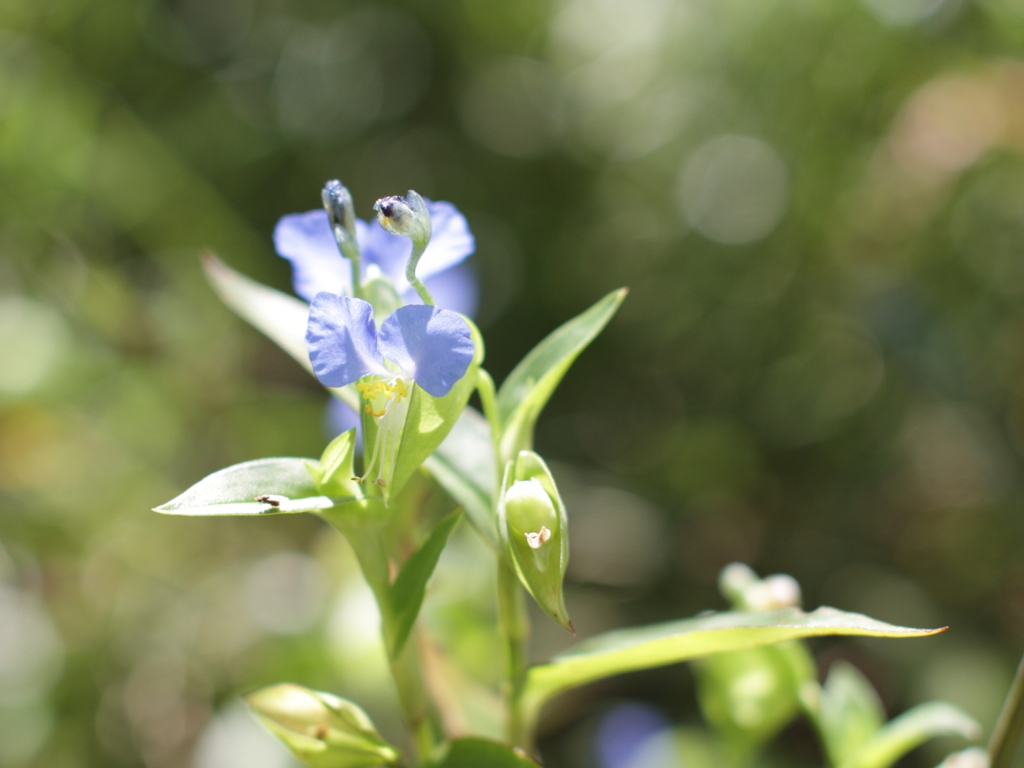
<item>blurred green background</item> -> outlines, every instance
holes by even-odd
[[[953,627],[940,639],[815,644],[821,666],[848,657],[871,678],[892,714],[929,697],[953,700],[990,728],[1024,643],[1024,61],[1024,0],[393,0],[4,0],[0,5],[0,767],[282,768],[289,765],[236,703],[239,692],[288,679],[363,701],[387,733],[395,732],[371,605],[343,541],[313,518],[190,520],[148,512],[213,469],[263,455],[318,455],[326,441],[323,390],[281,352],[221,306],[202,278],[197,257],[206,248],[253,277],[288,291],[289,266],[274,255],[269,237],[279,215],[316,207],[324,180],[342,178],[365,218],[375,198],[411,189],[459,205],[475,233],[488,366],[498,381],[547,332],[620,284],[632,291],[618,318],[577,364],[540,422],[537,448],[553,462],[569,506],[573,546],[568,603],[580,635],[725,607],[714,586],[719,568],[734,559],[800,579],[807,608],[826,603],[907,625]],[[604,712],[621,701],[648,701],[678,724],[699,725],[690,671],[677,667],[614,679],[562,700],[547,712],[541,746],[551,767],[597,765],[592,737]],[[428,619],[466,668],[487,680],[498,674],[485,555],[469,530],[461,530],[435,578]],[[808,726],[792,726],[775,749],[779,766],[821,764]],[[537,658],[569,643],[553,623],[535,618]],[[937,752],[923,750],[904,764],[935,765]]]

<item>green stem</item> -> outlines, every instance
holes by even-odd
[[[1023,657],[993,731],[988,747],[988,751],[990,763],[989,768],[1010,768],[1021,733],[1024,728],[1024,659]]]
[[[357,557],[363,574],[375,597],[381,615],[383,638],[386,648],[392,648],[395,629],[395,621],[391,597],[390,566],[381,533],[374,521],[367,516],[350,514],[328,514],[323,515],[347,538]],[[416,643],[408,642],[398,658],[391,661],[390,666],[406,722],[412,734],[416,752],[416,765],[426,765],[440,738],[440,729],[431,707],[419,661]],[[372,506],[368,513],[376,511]]]
[[[419,260],[426,248],[427,242],[418,242],[413,240],[413,251],[407,264],[406,275],[407,280],[415,289],[423,301],[427,305],[435,305],[435,302],[423,282],[414,274]]]
[[[353,296],[357,298],[364,298],[361,282],[361,253],[354,234],[349,232],[341,223],[332,224],[333,233],[339,249],[344,257],[350,261],[352,290]]]
[[[499,629],[505,643],[506,668],[503,692],[506,705],[506,735],[509,743],[531,752],[533,747],[531,735],[526,732],[524,714],[521,700],[526,676],[526,644],[529,631],[529,623],[522,590],[517,576],[512,567],[502,555],[498,557],[498,585]]]
[[[351,277],[353,296],[356,298],[364,298],[361,282],[361,269],[360,264],[361,262],[360,255],[357,250],[354,254],[349,256],[351,271]]]
[[[496,404],[496,391],[493,379],[485,369],[479,367],[477,377],[477,390],[480,396],[484,413],[489,423],[496,457],[499,457],[499,450],[501,434],[501,427]]]
[[[412,735],[417,757],[416,763],[423,766],[427,763],[440,739],[440,730],[433,713],[424,682],[418,654],[417,644],[411,639],[405,646],[400,656],[389,664],[396,684],[405,719]]]

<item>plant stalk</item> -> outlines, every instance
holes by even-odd
[[[499,458],[501,431],[501,427],[497,409],[495,385],[493,379],[487,371],[481,367],[477,373],[477,388],[481,401],[482,408],[490,426],[492,441],[494,447],[496,460]]]
[[[416,276],[415,271],[419,260],[425,251],[427,246],[427,242],[418,242],[413,240],[413,250],[407,263],[406,276],[407,280],[413,287],[426,305],[435,305],[435,302],[423,282]]]
[[[381,615],[383,640],[387,650],[393,647],[395,623],[391,597],[390,570],[386,551],[379,530],[372,519],[356,515],[328,515],[324,516],[347,537],[355,553],[364,576],[374,595]],[[427,694],[415,642],[407,642],[401,654],[390,662],[390,669],[394,679],[404,717],[412,735],[416,754],[415,765],[426,765],[440,739],[440,729]]]
[[[1024,658],[1022,658],[995,726],[988,746],[989,768],[1010,768],[1024,725]]]
[[[529,753],[533,748],[532,739],[525,729],[526,724],[522,704],[522,694],[525,682],[527,661],[526,647],[529,631],[529,623],[522,589],[517,576],[512,567],[502,555],[498,557],[498,592],[499,630],[505,642],[506,667],[503,691],[506,707],[506,737],[511,745],[521,747]]]

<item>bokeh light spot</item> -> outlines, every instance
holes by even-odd
[[[754,242],[768,235],[781,220],[788,204],[788,173],[784,162],[772,147],[760,139],[737,135],[722,135],[708,142],[696,150],[686,162],[679,177],[678,192],[684,214],[693,227],[707,238],[721,243],[738,244]]]

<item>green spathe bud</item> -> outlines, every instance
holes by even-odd
[[[430,215],[425,202],[421,196],[413,190],[409,190],[406,197],[392,196],[379,199],[374,205],[378,220],[384,229],[393,234],[408,237],[416,244],[425,246],[431,236],[431,224]]]
[[[503,481],[503,492],[498,508],[500,533],[505,553],[512,562],[521,582],[547,614],[566,630],[574,632],[564,604],[563,581],[568,561],[568,537],[566,512],[550,472],[541,458],[533,451],[521,451],[517,458],[508,463]]]
[[[805,647],[796,641],[781,644],[713,654],[695,663],[698,680],[698,701],[706,720],[720,733],[730,749],[738,755],[747,754],[770,739],[798,715],[800,703],[799,695],[803,685],[814,678],[814,663]]]
[[[384,740],[377,732],[368,716],[355,704],[330,694],[315,691],[293,684],[281,684],[262,689],[246,697],[247,702],[262,722],[291,749],[294,754],[312,768],[368,768],[375,766],[396,764],[400,756],[398,751]]]

